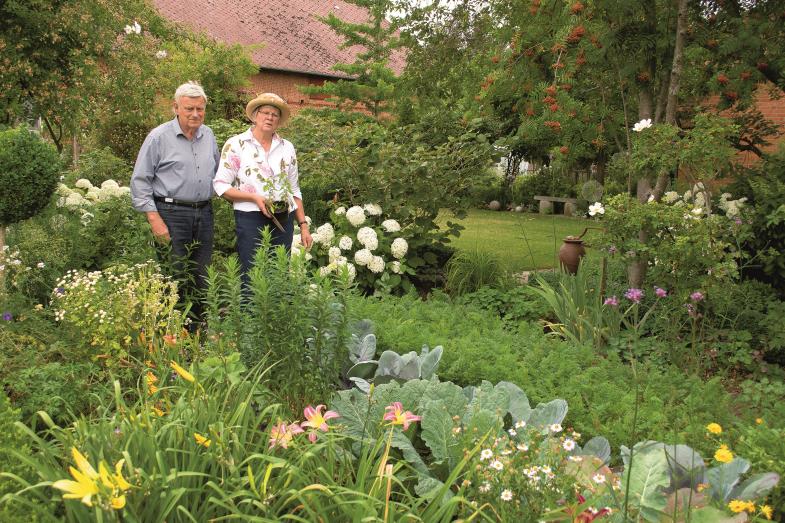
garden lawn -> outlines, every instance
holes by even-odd
[[[494,253],[514,272],[555,267],[558,263],[557,254],[565,236],[581,234],[585,227],[595,225],[591,220],[553,215],[491,211],[487,210],[470,209],[466,218],[457,220],[444,211],[439,215],[439,223],[444,224],[449,220],[456,221],[465,227],[460,236],[452,239],[452,245],[459,250],[478,249]],[[590,230],[584,238],[589,239],[597,236],[598,231]]]

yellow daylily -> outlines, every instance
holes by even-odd
[[[152,406],[151,409],[155,415],[156,414],[158,417],[162,417],[166,414],[165,413],[163,410],[156,406]]]
[[[66,479],[55,481],[51,487],[64,491],[63,499],[78,499],[87,506],[92,507],[92,496],[98,494],[99,489],[97,483],[81,472],[73,467],[69,467],[70,472],[75,481]]]
[[[211,440],[204,436],[198,433],[194,433],[194,438],[197,444],[198,444],[207,448],[211,445]]]
[[[100,461],[97,472],[83,455],[74,447],[71,452],[77,468],[69,467],[70,472],[75,481],[65,479],[54,482],[51,487],[67,492],[63,495],[63,499],[78,499],[87,506],[92,506],[92,497],[107,493],[111,506],[116,509],[121,509],[126,505],[125,492],[132,486],[122,477],[122,469],[125,459],[119,460],[115,466],[115,475],[110,473],[105,462]]]
[[[173,370],[181,377],[187,381],[193,383],[195,380],[194,376],[182,367],[172,360],[170,364]]]

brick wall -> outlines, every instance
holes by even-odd
[[[772,97],[771,84],[761,84],[757,89],[754,95],[755,105],[765,118],[770,119],[782,135],[768,138],[771,143],[771,145],[762,149],[767,152],[776,150],[780,144],[785,143],[785,93],[779,91],[780,96],[778,99],[775,92]],[[760,160],[754,153],[745,151],[737,154],[737,159],[738,163],[746,167],[750,167]],[[708,100],[708,104],[711,105],[718,103],[718,97],[714,96]]]
[[[269,70],[263,70],[258,74],[254,75],[251,79],[252,86],[247,90],[254,94],[269,92],[277,94],[286,100],[294,115],[301,109],[308,107],[313,108],[334,107],[334,104],[325,101],[323,95],[308,94],[302,93],[297,86],[308,85],[318,86],[324,83],[325,77],[300,73]]]

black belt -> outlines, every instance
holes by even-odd
[[[210,204],[210,200],[208,200],[193,202],[184,201],[171,198],[165,197],[154,196],[154,201],[161,203],[171,204],[172,205],[191,208],[202,208]]]

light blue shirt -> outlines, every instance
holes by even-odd
[[[210,199],[214,195],[212,182],[219,163],[220,156],[215,137],[211,129],[203,124],[198,128],[192,140],[187,139],[182,130],[176,117],[152,130],[145,139],[137,157],[130,185],[133,207],[140,212],[157,211],[154,196],[171,198],[187,202],[197,202]]]

